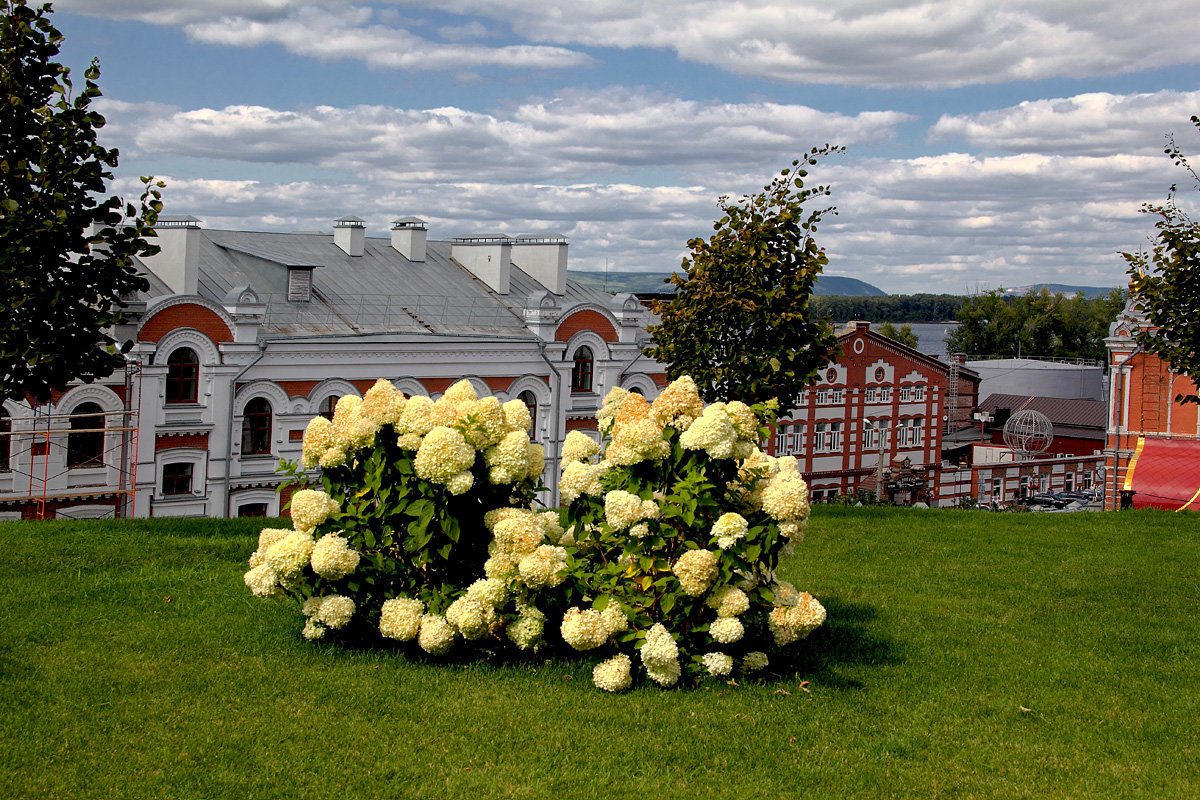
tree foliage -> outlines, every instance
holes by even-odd
[[[908,347],[916,349],[919,343],[919,338],[910,324],[903,324],[898,327],[890,322],[884,322],[875,330],[881,335]]]
[[[1069,296],[1044,289],[1015,297],[1007,295],[1001,289],[966,298],[957,315],[960,324],[945,340],[948,351],[972,355],[1105,360],[1106,356],[1104,341],[1110,324],[1123,305],[1123,295],[1118,289],[1103,297],[1089,299],[1081,293]]]
[[[841,321],[861,320],[873,322],[914,323],[936,323],[953,319],[966,298],[956,295],[919,293],[908,295],[867,296],[813,296],[812,307],[815,314]]]
[[[122,296],[147,285],[135,272],[134,257],[153,254],[158,248],[145,241],[161,207],[157,184],[146,178],[140,204],[125,204],[117,197],[103,197],[119,152],[98,145],[96,132],[106,121],[89,106],[101,94],[96,83],[100,71],[96,60],[86,69],[83,89],[74,95],[69,70],[55,61],[63,37],[49,21],[50,5],[30,9],[24,0],[0,0],[0,185],[0,398],[48,398],[52,389],[63,389],[72,379],[92,380],[105,377],[124,364],[123,349],[107,330],[122,319]]]
[[[681,264],[686,277],[671,275],[677,293],[671,301],[653,303],[662,323],[650,328],[653,345],[646,350],[647,355],[669,365],[666,372],[671,379],[690,374],[709,403],[725,397],[756,404],[776,397],[782,408],[796,407],[802,390],[836,350],[837,339],[828,321],[815,319],[809,302],[813,287],[828,259],[813,237],[819,221],[834,208],[805,209],[805,205],[830,194],[829,186],[805,187],[806,168],[816,164],[821,157],[843,149],[826,145],[795,161],[760,192],[731,203],[725,195],[717,201],[724,216],[713,225],[715,232],[708,240],[697,238],[688,242],[691,253]]]
[[[1137,338],[1140,346],[1164,359],[1175,373],[1189,376],[1200,387],[1200,223],[1190,217],[1176,202],[1177,186],[1171,185],[1166,203],[1145,205],[1142,210],[1157,217],[1155,224],[1156,232],[1150,252],[1122,253],[1130,268],[1130,289],[1152,327],[1138,332]],[[1172,137],[1168,137],[1168,144],[1164,152],[1189,175],[1195,187],[1200,189],[1200,179]],[[1200,393],[1178,395],[1177,401],[1200,404]],[[1191,121],[1200,132],[1200,116],[1193,115]]]

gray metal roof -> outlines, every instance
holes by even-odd
[[[425,262],[412,262],[391,247],[388,239],[366,237],[362,256],[350,257],[334,243],[332,233],[270,233],[200,229],[198,294],[220,304],[235,287],[250,286],[267,306],[263,323],[267,336],[309,336],[383,334],[450,335],[533,338],[524,323],[523,308],[530,294],[545,289],[514,263],[509,294],[499,295],[451,258],[451,241],[428,241]],[[613,295],[568,280],[565,294],[555,299],[564,310],[583,303],[609,307]],[[313,268],[313,295],[309,302],[288,301],[288,267]],[[156,281],[150,296],[163,294],[161,281]]]
[[[1107,419],[1107,405],[1105,401],[1073,398],[1056,398],[994,393],[982,401],[979,406],[981,410],[993,413],[1000,408],[1008,408],[1013,415],[1020,411],[1030,409],[1044,414],[1055,427],[1088,428],[1103,434]]]

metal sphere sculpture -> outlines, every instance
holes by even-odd
[[[1044,452],[1049,448],[1053,438],[1052,425],[1048,417],[1038,411],[1027,409],[1014,414],[1005,423],[1003,429],[1003,439],[1006,446],[1021,457],[1027,459]]]

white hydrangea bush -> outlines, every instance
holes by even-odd
[[[652,404],[639,394],[613,389],[598,415],[603,446],[581,432],[571,432],[564,443],[559,487],[564,509],[562,542],[567,552],[566,607],[559,633],[566,645],[600,658],[592,674],[596,687],[617,692],[643,680],[661,686],[758,672],[769,666],[769,653],[802,640],[825,621],[825,610],[815,598],[775,578],[777,564],[801,541],[809,512],[808,490],[793,457],[770,458],[760,448],[775,408],[748,406],[737,401],[704,405],[690,377],[673,381]]]
[[[342,397],[331,420],[317,416],[305,432],[300,463],[284,466],[301,483],[319,468],[321,487],[296,490],[290,504],[293,529],[263,529],[244,580],[259,597],[290,598],[299,605],[306,639],[393,643],[437,657],[467,646],[483,653],[549,651],[596,659],[592,682],[603,691],[622,691],[640,683],[668,687],[766,670],[773,652],[802,640],[826,619],[817,599],[775,578],[777,564],[802,538],[809,511],[808,490],[793,458],[770,458],[759,449],[773,409],[732,402],[704,405],[690,378],[674,381],[653,403],[618,388],[609,393],[598,416],[603,444],[576,430],[563,441],[559,489],[564,508],[554,512],[533,508],[545,463],[544,450],[529,440],[530,415],[522,402],[478,397],[468,381],[458,382],[440,398],[407,397],[382,380],[362,397]]]
[[[546,593],[555,591],[565,579],[566,551],[557,544],[563,532],[556,512],[539,513],[530,509],[544,469],[544,449],[529,440],[530,414],[523,402],[478,396],[467,380],[452,385],[439,400],[406,396],[381,379],[361,398],[349,395],[338,400],[333,418],[315,417],[305,432],[300,463],[283,465],[298,484],[312,481],[310,470],[320,470],[320,487],[297,490],[289,503],[293,529],[265,529],[250,560],[244,583],[258,597],[292,597],[303,611],[305,638],[404,642],[433,656],[449,652],[458,642],[499,643],[530,651],[544,642]]]

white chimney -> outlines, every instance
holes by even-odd
[[[500,233],[456,237],[452,238],[452,258],[495,291],[501,294],[508,294],[510,287],[512,239],[506,235]]]
[[[427,230],[425,221],[415,217],[405,217],[393,221],[391,232],[391,247],[412,262],[424,262],[426,255]]]
[[[365,238],[365,221],[355,216],[344,216],[334,221],[334,243],[350,256],[358,257],[363,255]]]
[[[562,234],[520,235],[514,241],[512,249],[512,260],[514,264],[537,281],[553,294],[563,295],[566,289],[568,241]]]
[[[190,216],[159,216],[154,226],[155,236],[150,242],[159,246],[160,251],[157,255],[141,258],[144,265],[177,294],[196,294],[198,290],[200,221]]]

